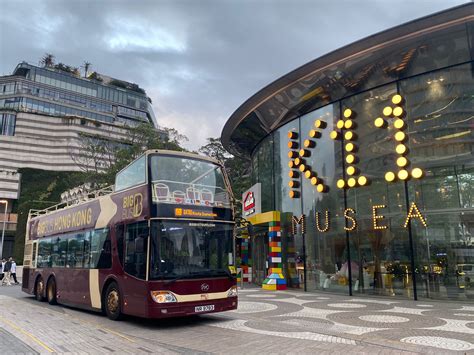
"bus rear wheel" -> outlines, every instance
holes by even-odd
[[[57,294],[56,287],[56,283],[54,277],[50,279],[47,285],[47,300],[50,305],[56,305],[57,303],[57,299],[56,292]]]
[[[112,320],[118,320],[122,318],[121,305],[121,295],[118,286],[115,282],[108,285],[105,295],[105,312],[108,318]]]
[[[36,300],[40,301],[41,302],[45,300],[44,293],[45,288],[44,281],[42,277],[39,277],[36,283],[35,290],[35,294]]]

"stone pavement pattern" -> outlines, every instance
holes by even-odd
[[[241,290],[239,296],[239,309],[232,312],[204,315],[189,318],[162,320],[146,320],[130,317],[120,322],[113,322],[98,314],[60,306],[51,306],[21,294],[19,287],[12,287],[6,292],[0,287],[0,354],[21,353],[125,353],[140,354],[159,353],[316,353],[343,353],[392,354],[419,353],[443,354],[447,353],[474,354],[474,304],[463,303],[415,301],[380,298],[365,298],[319,293],[306,293],[291,291],[265,291],[255,288]]]

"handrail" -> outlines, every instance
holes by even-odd
[[[59,203],[44,209],[29,209],[29,218],[31,218],[49,214],[68,207],[79,204],[79,203],[88,201],[103,196],[108,195],[114,192],[114,185],[110,185],[100,189],[88,192],[84,192],[82,195],[78,195],[74,200]]]

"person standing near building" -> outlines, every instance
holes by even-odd
[[[17,285],[20,283],[17,281],[16,272],[16,263],[14,259],[10,258],[11,260],[11,277],[13,278],[15,285]]]
[[[0,265],[0,280],[2,280],[4,275],[3,270],[4,265],[6,261],[4,260],[6,259],[2,259]]]
[[[4,275],[2,281],[2,287],[6,282],[7,286],[10,286],[11,284],[10,278],[11,276],[11,258],[9,258],[9,260],[5,262],[4,266],[3,267],[3,271]]]

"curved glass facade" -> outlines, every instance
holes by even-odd
[[[300,116],[274,131],[260,142],[252,154],[253,180],[262,184],[262,212],[274,210],[282,211],[282,246],[294,240],[299,270],[305,268],[306,279],[301,276],[297,284],[288,279],[288,286],[302,287],[305,282],[307,290],[326,290],[345,293],[362,293],[413,298],[416,291],[418,298],[442,298],[474,299],[474,62],[468,62],[386,84],[337,101]],[[331,139],[330,135],[337,127],[347,108],[352,109],[353,127],[340,130],[341,139]],[[410,171],[419,167],[423,172],[422,178],[402,177],[392,182],[387,181],[386,172]],[[291,216],[306,215],[306,234],[291,235]],[[307,170],[300,171],[297,166],[292,169],[287,164],[295,158],[300,148],[306,149],[306,156],[300,157]],[[309,169],[326,187],[321,193],[303,173]],[[399,117],[393,114],[384,115],[384,108],[401,106],[404,111]],[[367,184],[362,180],[350,189],[346,184],[352,176],[368,178]],[[288,155],[288,141],[296,142],[292,159]],[[391,100],[396,94],[401,95],[403,102],[394,106]],[[374,122],[377,117],[383,118],[384,124],[380,129]],[[345,144],[353,142],[356,147],[355,151],[349,152]],[[401,143],[407,149],[402,155],[395,150]],[[337,188],[337,181],[343,179],[347,188]],[[325,122],[320,128],[315,128],[316,119]],[[298,138],[288,139],[288,132],[295,132]],[[397,132],[405,133],[404,139],[397,141]],[[319,136],[311,138],[311,130],[319,131]],[[290,191],[297,191],[297,198],[289,197]],[[283,264],[289,258],[283,249]],[[343,136],[348,131],[353,132],[353,137]],[[348,170],[349,165],[355,167],[355,173]],[[352,154],[356,157],[354,163],[348,156]],[[292,189],[289,185],[290,181],[296,183]],[[400,160],[404,156],[409,163]]]

